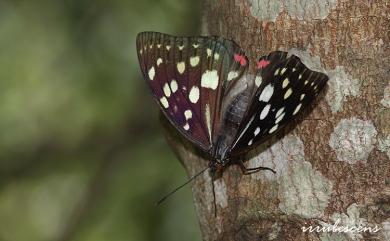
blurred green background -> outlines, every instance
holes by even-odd
[[[182,35],[199,33],[200,5],[199,1],[161,0],[128,1],[124,0],[68,1],[41,0],[27,1],[0,1],[0,177],[0,241],[7,241],[88,241],[201,240],[189,186],[158,207],[153,204],[163,195],[186,180],[186,174],[164,140],[158,118],[158,110],[141,76],[136,55],[135,44],[136,34],[141,31],[152,30]]]

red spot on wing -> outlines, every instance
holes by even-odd
[[[244,57],[240,60],[240,64],[243,66],[247,64],[247,61],[245,57],[243,56]]]
[[[244,55],[234,54],[234,59],[237,63],[238,61],[242,67],[243,66],[247,64],[247,60],[245,56]]]
[[[234,60],[237,62],[239,62],[241,58],[241,55],[235,54],[234,55]]]
[[[257,64],[257,68],[260,69],[264,68],[269,65],[270,61],[262,59],[263,60],[258,61]]]

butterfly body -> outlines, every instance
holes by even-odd
[[[232,97],[227,103],[226,111],[223,116],[222,121],[221,132],[217,136],[215,143],[212,145],[211,156],[210,163],[209,161],[210,171],[213,172],[222,171],[227,164],[232,163],[231,161],[232,157],[230,152],[240,127],[240,123],[242,119],[249,104],[250,98],[251,93],[246,89],[240,92]]]
[[[208,156],[210,171],[213,175],[222,171],[228,165],[234,163],[242,164],[241,156],[261,143],[283,127],[314,100],[317,95],[324,87],[328,79],[327,75],[308,69],[295,55],[289,56],[284,52],[276,51],[260,58],[255,64],[257,71],[254,75],[248,71],[249,61],[240,47],[232,41],[219,37],[177,37],[165,34],[153,32],[142,32],[137,37],[137,49],[141,70],[145,79],[148,84],[155,99],[164,115],[180,133]]]

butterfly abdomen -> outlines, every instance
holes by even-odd
[[[227,125],[231,124],[238,127],[245,113],[247,106],[248,106],[249,98],[245,92],[242,92],[233,98],[233,100],[228,107],[226,111],[226,113],[224,117],[223,122],[227,124]]]
[[[232,99],[226,106],[226,110],[223,112],[225,113],[222,119],[222,125],[221,130],[217,138],[216,144],[216,148],[215,152],[216,158],[226,158],[231,147],[234,141],[238,131],[240,124],[245,113],[250,100],[250,91],[244,90],[232,98]]]

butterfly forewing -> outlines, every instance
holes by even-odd
[[[247,65],[243,66],[234,57],[235,52],[240,53],[238,47],[230,41],[222,42],[220,37],[176,37],[165,34],[152,32],[144,32],[137,35],[137,48],[140,64],[144,77],[151,89],[155,99],[159,104],[163,112],[168,119],[179,131],[200,148],[207,152],[212,146],[214,133],[218,133],[222,96],[229,86],[229,82],[234,83],[245,70]],[[228,73],[232,71],[238,71],[233,75]]]
[[[268,55],[261,58],[257,63],[258,71],[255,82],[260,86],[254,96],[242,122],[233,148],[232,153],[241,153],[249,150],[266,139],[284,126],[310,104],[318,93],[323,89],[328,79],[325,74],[313,71],[309,69],[301,62],[299,58],[293,55],[287,58],[287,53],[276,51]]]

